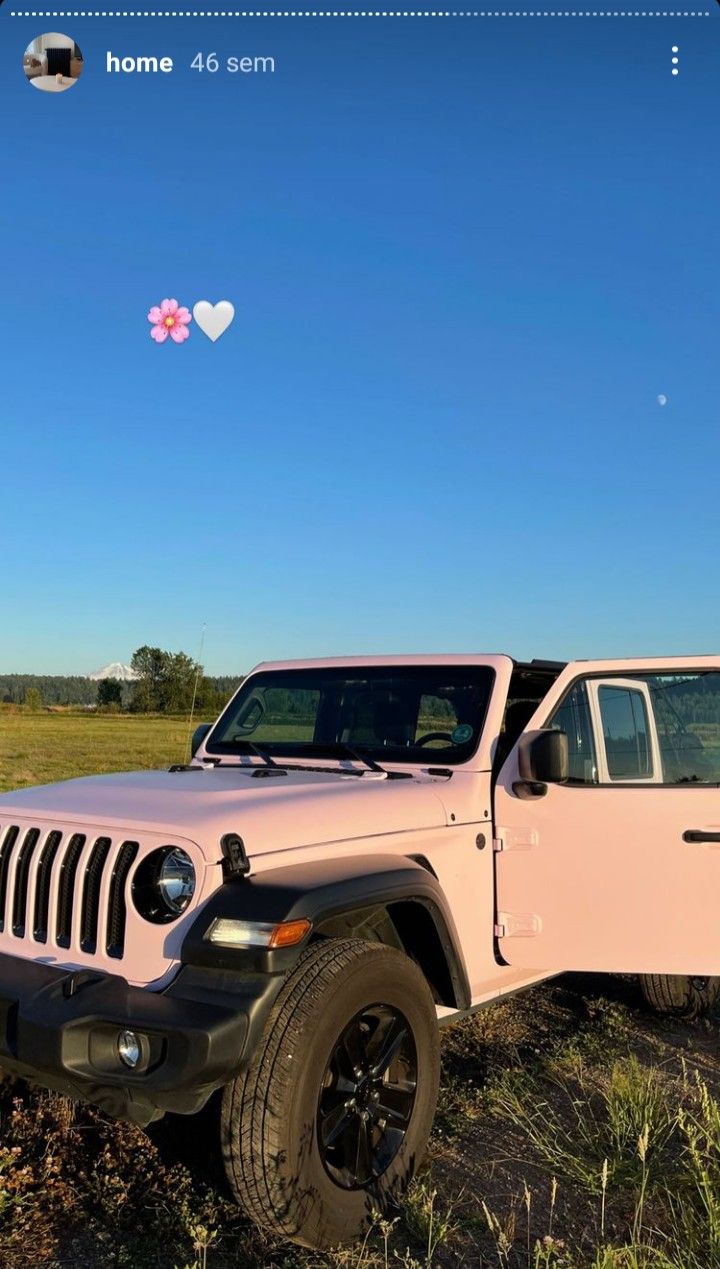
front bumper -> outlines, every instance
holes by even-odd
[[[200,1109],[211,1093],[246,1065],[282,981],[282,976],[240,973],[186,966],[162,993],[131,986],[123,977],[84,969],[72,971],[0,953],[0,1067],[72,1097],[92,1102],[111,1114],[144,1125],[167,1111],[190,1113]],[[131,1029],[140,1038],[141,1058],[132,1071],[120,1061],[117,1045],[120,1032]]]

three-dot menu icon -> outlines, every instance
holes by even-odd
[[[676,77],[679,73],[679,46],[672,46],[672,69],[671,74]]]

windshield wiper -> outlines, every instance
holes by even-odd
[[[331,744],[322,744],[322,750],[327,751],[331,751],[339,757],[346,757],[352,760],[363,763],[369,770],[387,775],[386,769],[370,756],[362,752],[361,750],[350,745],[345,742],[334,742]]]
[[[242,745],[251,753],[260,758],[267,767],[277,767],[278,763],[264,749],[248,739],[240,738],[232,742],[234,747]]]
[[[366,769],[392,778],[405,773],[389,772],[374,759],[360,750],[344,742],[331,742],[318,747],[318,759],[328,755],[332,757],[347,758],[363,764]],[[232,741],[234,754],[240,746],[262,759],[265,766],[275,769],[321,771],[325,769],[293,760],[289,763],[276,761],[266,750],[245,738]],[[202,761],[217,766],[225,765],[219,757],[203,757]],[[362,772],[353,772],[359,776]]]

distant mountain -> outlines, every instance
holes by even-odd
[[[88,679],[92,681],[99,681],[108,679],[126,682],[134,681],[139,677],[130,666],[124,664],[119,662],[114,662],[109,664],[101,669],[88,675]]]

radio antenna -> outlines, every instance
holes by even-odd
[[[191,757],[191,749],[192,729],[198,688],[200,676],[202,672],[202,659],[205,635],[206,631],[206,623],[203,623],[200,639],[198,652],[197,663],[188,728],[185,749],[186,761],[189,762]]]

